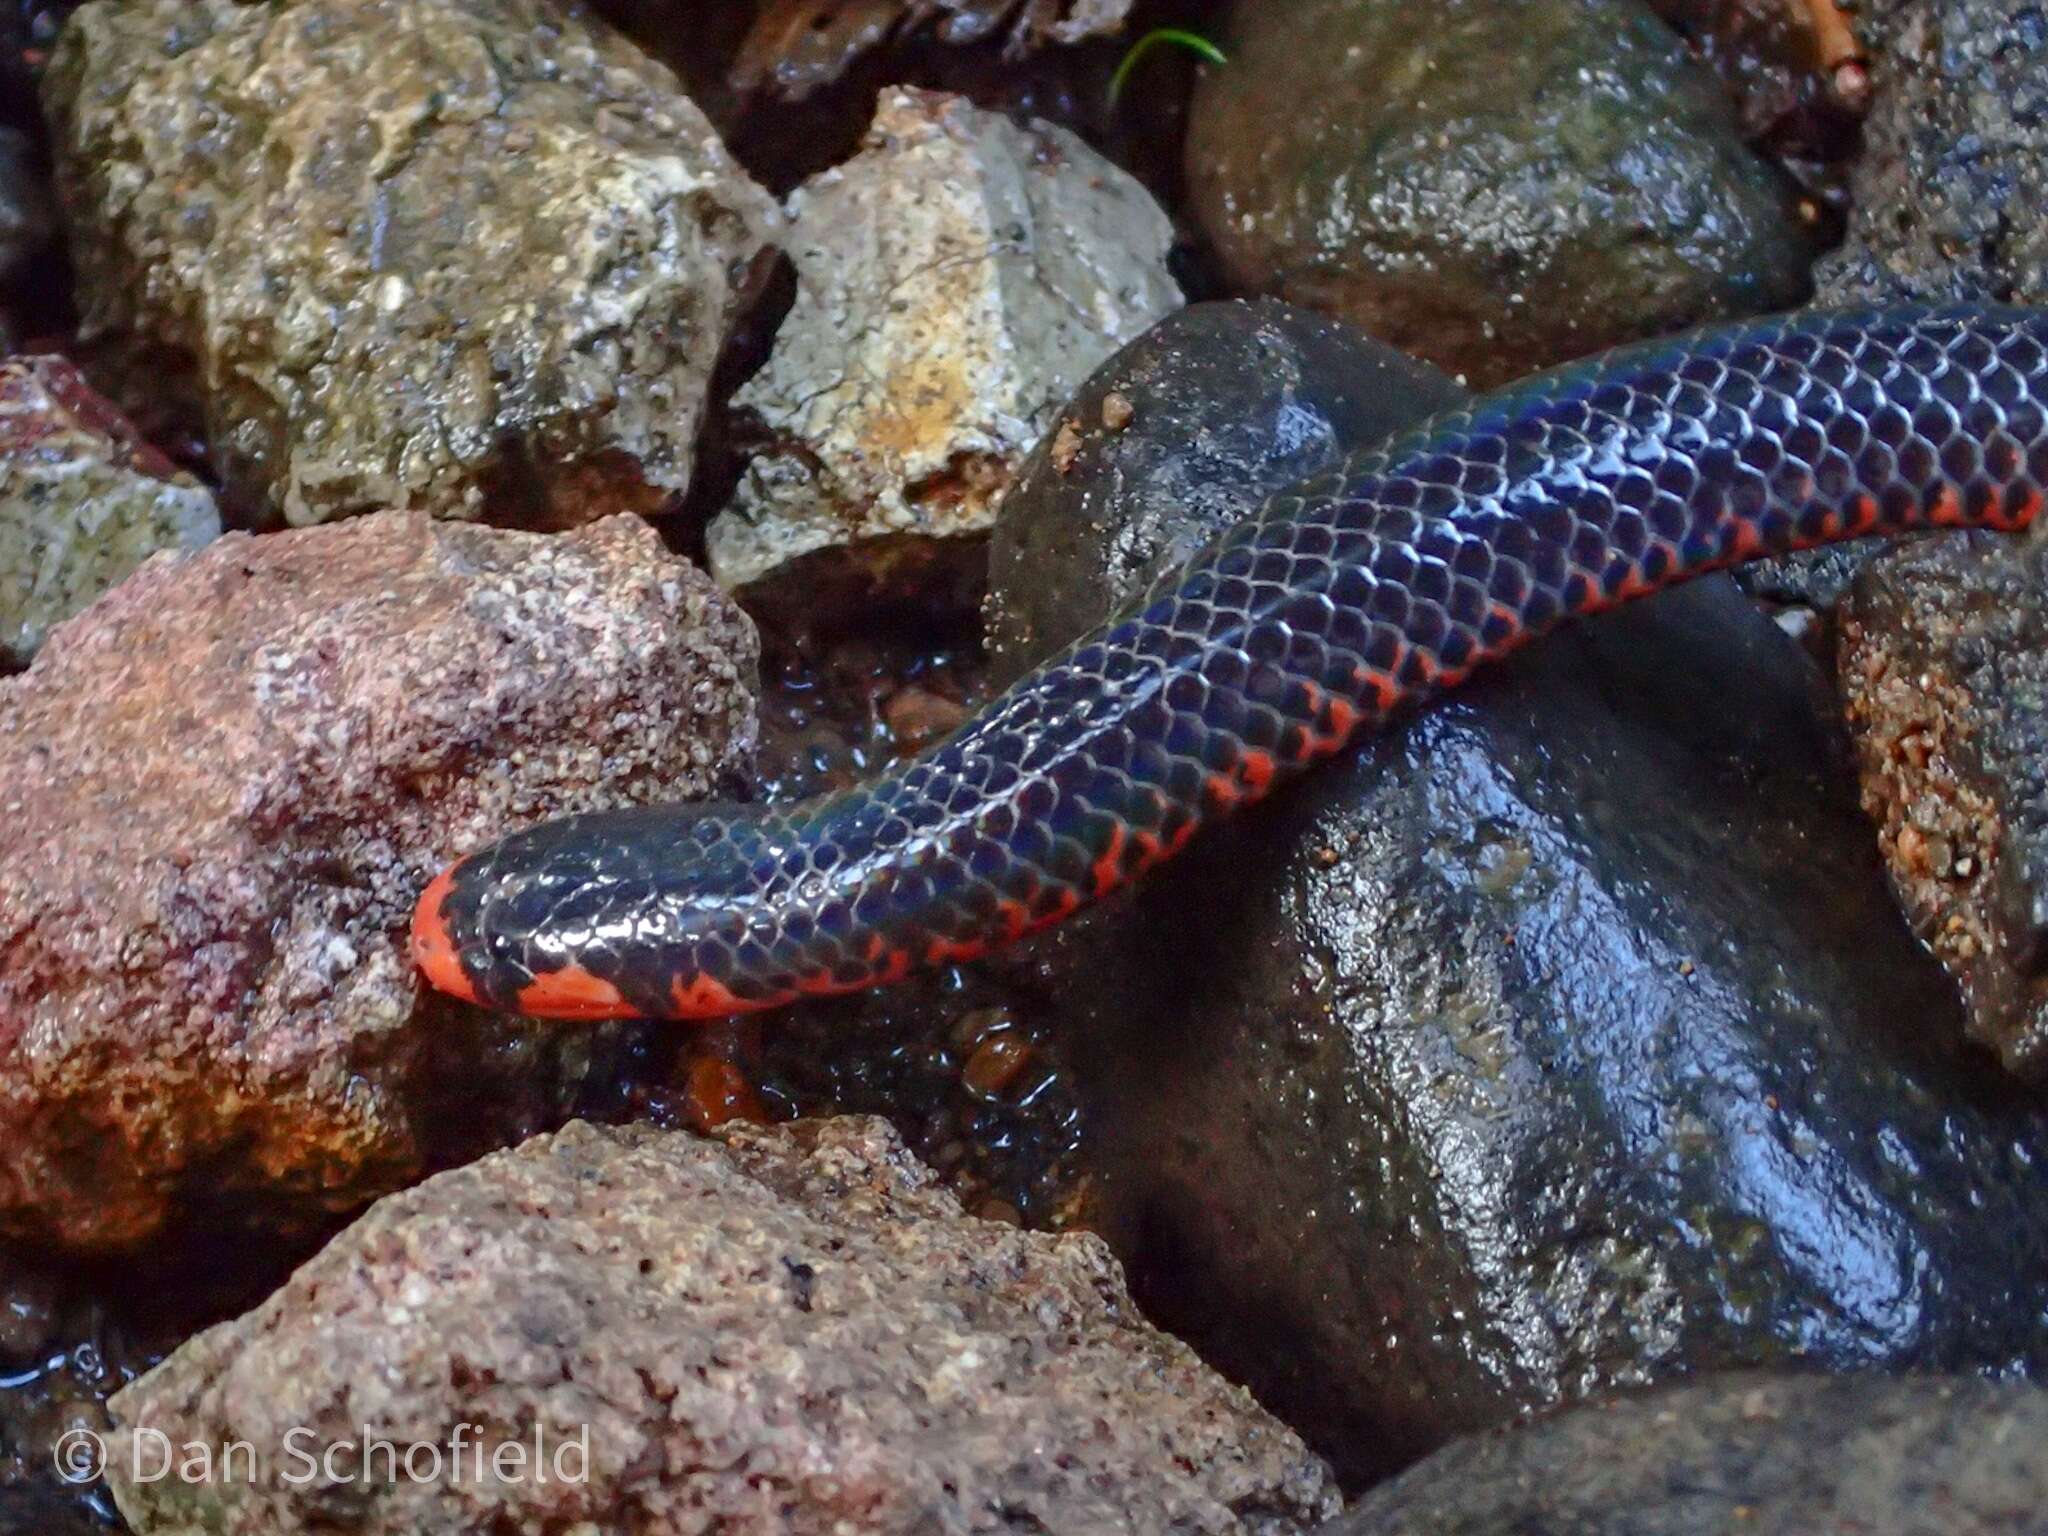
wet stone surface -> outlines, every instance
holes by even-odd
[[[1192,110],[1185,160],[1196,212],[1234,284],[1337,315],[1480,386],[1697,320],[1786,308],[1804,293],[1807,248],[1790,189],[1745,144],[1722,88],[1688,58],[1680,40],[1634,0],[1458,0],[1418,7],[1401,0],[1273,0],[1234,11],[1228,66],[1206,72]]]
[[[2048,1392],[1966,1378],[1797,1377],[1737,1373],[1656,1393],[1611,1399],[1524,1427],[1462,1440],[1366,1497],[1327,1530],[1328,1536],[1517,1536],[1553,1531],[1582,1536],[1701,1536],[1737,1530],[1745,1536],[1813,1536],[1820,1531],[1875,1536],[2036,1536],[2048,1507],[2048,1474],[2037,1451],[2048,1437]]]
[[[688,483],[704,394],[751,264],[777,222],[772,202],[740,170],[670,74],[606,28],[532,0],[308,0],[289,6],[158,0],[84,6],[64,29],[44,83],[88,334],[121,337],[159,390],[187,365],[222,476],[251,506],[302,524],[390,505],[550,528],[657,506]]]
[[[53,355],[0,360],[0,670],[26,665],[52,626],[86,606],[160,550],[191,550],[219,536],[221,521],[210,493],[145,442],[113,406],[97,394],[70,361]]]
[[[798,289],[765,368],[737,393],[735,407],[756,417],[767,439],[707,536],[710,570],[729,589],[777,576],[811,594],[828,580],[820,562],[885,563],[904,539],[956,539],[985,532],[1016,464],[1030,448],[1052,407],[1110,352],[1181,301],[1164,263],[1172,226],[1141,186],[1065,130],[1041,123],[1025,127],[938,92],[885,90],[861,154],[809,181],[790,198],[788,238]]]
[[[888,39],[930,28],[944,44],[959,46],[1002,36],[1007,57],[1050,44],[1073,44],[1091,36],[1116,33],[1130,13],[1131,0],[937,0],[777,0],[761,6],[731,68],[731,83],[741,92],[769,88],[784,99],[799,100],[839,77],[856,57]]]
[[[1952,986],[1914,941],[1891,903],[1838,746],[1818,722],[1805,655],[1726,583],[1713,582],[1563,635],[1197,842],[1173,873],[1071,940],[1075,977],[1052,993],[1084,1115],[1094,1196],[1148,1310],[1246,1381],[1354,1478],[1384,1471],[1456,1434],[1587,1393],[1730,1365],[2048,1366],[2048,1215],[2038,1197],[2048,1118],[1985,1064],[1947,1053],[1962,1032]],[[1712,676],[1720,709],[1670,682]]]
[[[1445,376],[1337,322],[1272,300],[1195,305],[1160,322],[1095,371],[1057,416],[1022,468],[991,540],[988,639],[997,678],[1009,681],[1109,616],[1117,600],[1178,565],[1217,532],[1250,514],[1265,495],[1466,396]]]
[[[1555,637],[1197,841],[1167,874],[1011,961],[1017,992],[1044,1009],[1089,1129],[1082,1151],[1091,1214],[1116,1241],[1144,1304],[1288,1417],[1352,1479],[1381,1474],[1459,1433],[1591,1393],[1738,1363],[1997,1365],[2048,1363],[2048,1214],[2036,1197],[2048,1119],[1981,1062],[1949,1051],[1961,1034],[1954,993],[1891,905],[1818,672],[1798,646],[1720,577]],[[1009,570],[1028,605],[1076,572],[1100,581],[1121,530],[1109,527]],[[1076,456],[1062,498],[1106,460]],[[1197,438],[1188,402],[1165,441]]]
[[[544,815],[717,792],[737,782],[754,742],[753,633],[743,614],[633,517],[546,538],[395,513],[264,537],[233,534],[182,560],[155,562],[60,631],[22,676],[0,682],[0,812],[48,835],[0,842],[0,1227],[10,1236],[81,1250],[134,1249],[183,1216],[182,1239],[228,1207],[256,1229],[331,1218],[506,1127],[563,1108],[629,1050],[633,1030],[508,1024],[421,990],[403,943],[413,904],[428,875],[451,857]]]
[[[1873,54],[1877,88],[1852,180],[1853,210],[1843,248],[1823,258],[1815,271],[1819,302],[1835,306],[1970,299],[2041,303],[2048,297],[2048,143],[2048,27],[2035,0],[1866,0],[1856,8],[1857,24]]]
[[[1868,0],[1856,9],[1856,25],[1871,52],[1876,91],[1851,179],[1852,205],[1845,242],[1815,265],[1815,303],[1829,307],[1962,301],[2048,303],[2048,113],[2048,27],[2035,0]],[[1831,611],[1877,545],[1866,542],[1791,557],[1745,571],[1740,578],[1750,591]]]

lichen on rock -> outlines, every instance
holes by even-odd
[[[535,0],[305,0],[285,7],[209,0],[96,1],[66,24],[44,83],[88,334],[112,333],[142,351],[190,359],[223,478],[299,525],[384,506],[538,526],[569,526],[619,510],[648,510],[687,484],[709,378],[735,306],[741,270],[763,248],[776,213],[666,70],[596,23]]]
[[[218,536],[221,522],[210,493],[143,441],[130,424],[61,356],[34,356],[0,362],[0,667],[27,663],[51,626],[85,606],[161,549],[193,549]]]

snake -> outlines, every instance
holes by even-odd
[[[432,986],[473,1003],[546,1017],[708,1019],[877,986],[972,957],[1061,921],[1168,859],[1202,829],[1558,625],[1740,563],[1869,535],[1966,526],[2018,532],[2036,520],[2048,482],[2048,310],[1953,306],[1785,316],[1729,323],[1616,349],[1485,394],[1276,493],[1107,621],[1022,677],[945,740],[852,789],[785,807],[702,802],[581,813],[539,823],[462,858],[430,881],[414,913],[411,952]],[[1670,683],[1711,701],[1713,677],[1682,674]]]

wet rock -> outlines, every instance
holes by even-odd
[[[1044,1019],[1084,1110],[1092,1212],[1128,1262],[1141,1302],[1361,1480],[1522,1410],[1719,1367],[1800,1359],[1827,1365],[2048,1366],[2048,1214],[2037,1197],[2048,1119],[1979,1064],[1949,1051],[1962,1030],[1954,992],[1899,918],[1853,796],[1851,763],[1816,671],[1796,644],[1719,577],[1555,637],[1204,837],[1128,900],[1057,929],[1009,972],[1019,1004]],[[1139,589],[1147,568],[1111,558],[1124,531],[1107,519],[1004,569],[1026,610],[1070,581],[1100,583],[1105,607]],[[1074,503],[1134,445],[1078,447],[1061,497],[1012,510]],[[1196,441],[1195,407],[1171,417],[1136,411],[1126,431]],[[1137,525],[1151,546],[1197,536],[1197,510],[1180,526]]]
[[[1199,304],[1168,317],[1104,363],[1068,402],[1021,469],[992,535],[990,557],[989,647],[996,674],[1005,683],[1108,616],[1120,595],[1139,590],[1275,491],[1464,398],[1464,392],[1442,374],[1335,321],[1277,302]]]
[[[966,1218],[879,1121],[848,1119],[765,1129],[727,1127],[719,1141],[641,1127],[604,1131],[581,1123],[383,1201],[250,1315],[203,1333],[114,1400],[113,1485],[124,1515],[149,1536],[307,1531],[698,1530],[811,1533],[1002,1530],[1285,1533],[1313,1525],[1336,1505],[1326,1472],[1289,1432],[1136,1314],[1099,1239],[1031,1234]],[[277,1447],[294,1428],[324,1442],[453,1446],[458,1425],[490,1451],[544,1437],[548,1456],[588,1447],[582,1479],[289,1480],[279,1457],[242,1483],[193,1492],[127,1475],[138,1436]]]
[[[754,743],[753,634],[745,618],[635,517],[617,518],[556,538],[432,522],[421,514],[383,514],[324,529],[224,538],[194,556],[156,560],[53,636],[26,674],[0,684],[0,817],[37,835],[0,840],[0,1232],[77,1248],[121,1248],[152,1237],[175,1215],[226,1207],[257,1226],[350,1207],[390,1187],[536,1077],[575,1073],[608,1036],[519,1030],[457,1005],[422,1004],[402,942],[413,899],[443,859],[556,811],[710,793],[736,774]]]
[[[2048,1439],[2048,1393],[2029,1387],[1955,1378],[1793,1377],[1736,1374],[1660,1392],[1600,1402],[1521,1429],[1462,1440],[1364,1498],[1327,1536],[1519,1536],[1538,1531],[1570,1531],[1576,1536],[1693,1536],[1737,1529],[1745,1536],[1811,1536],[1822,1531],[1872,1536],[2039,1536],[2048,1506],[2048,1474],[2037,1452]]]
[[[740,269],[759,252],[776,216],[669,74],[609,31],[536,0],[311,0],[287,6],[152,0],[84,5],[65,28],[45,82],[88,334],[119,333],[137,350],[189,359],[205,402],[215,457],[228,483],[303,524],[385,505],[554,527],[654,505],[686,484],[709,375],[735,309]]]
[[[2048,558],[2038,546],[2014,550],[2006,540],[1980,535],[1924,541],[1868,562],[1842,611],[1840,683],[1859,750],[1865,806],[1875,821],[1895,889],[1915,928],[1963,986],[1973,1035],[1997,1050],[2012,1070],[2036,1076],[2048,1073],[2048,605]]]
[[[799,292],[767,365],[735,398],[759,417],[772,442],[750,465],[732,505],[709,528],[712,572],[730,589],[755,583],[801,556],[875,569],[900,556],[905,535],[942,539],[986,531],[1003,490],[1060,400],[1106,356],[1181,301],[1164,263],[1172,228],[1142,187],[1063,129],[1040,123],[1024,128],[955,97],[897,88],[883,93],[863,153],[799,188],[788,208]]]
[[[1125,22],[1133,0],[909,0],[769,0],[759,10],[731,69],[732,86],[744,92],[771,86],[783,99],[799,100],[838,78],[857,56],[891,39],[932,25],[942,42],[972,44],[1006,30],[1006,55],[1013,57],[1048,43],[1068,44],[1116,32]]]
[[[1988,299],[2036,304],[2048,297],[2048,84],[2048,27],[2035,0],[1867,0],[1857,7],[1858,26],[1870,48],[1878,87],[1852,178],[1853,209],[1846,242],[1815,269],[1819,300],[1830,305]]]
[[[106,591],[159,549],[194,549],[220,535],[220,519],[209,493],[160,454],[60,356],[0,360],[0,667],[22,666],[41,644],[48,629]]]
[[[45,173],[26,133],[0,124],[0,283],[6,282],[51,241],[55,233],[55,213],[44,183]]]
[[[1806,251],[1787,188],[1743,143],[1730,106],[1714,80],[1688,60],[1678,39],[1632,0],[1461,0],[1421,7],[1395,0],[1278,0],[1235,9],[1228,66],[1206,70],[1190,119],[1185,162],[1197,213],[1235,283],[1347,318],[1392,345],[1484,384],[1697,320],[1785,307],[1804,291]]]
[[[1556,637],[1201,840],[1125,909],[1073,940],[1049,996],[1090,1128],[1097,1204],[1144,1305],[1359,1478],[1383,1472],[1457,1434],[1591,1393],[1738,1365],[2048,1368],[2048,1213],[2038,1196],[2048,1117],[1949,1047],[1962,1033],[1952,986],[1915,942],[1890,899],[1837,742],[1819,721],[1804,653],[1723,580],[1714,580]]]

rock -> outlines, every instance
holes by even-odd
[[[55,237],[55,215],[34,146],[26,133],[0,124],[0,284],[12,278]]]
[[[159,549],[196,549],[220,534],[220,518],[208,492],[159,453],[60,356],[0,360],[0,666],[22,666],[40,645],[49,628],[108,590]]]
[[[1141,1302],[1358,1478],[1387,1470],[1461,1433],[1595,1392],[1743,1365],[2048,1368],[2048,1211],[2038,1197],[2048,1118],[1947,1048],[1962,1032],[1953,990],[1899,921],[1830,735],[1818,725],[1804,653],[1718,579],[1560,636],[1203,839],[1098,933],[1079,936],[1051,1000],[1089,1126],[1098,1216],[1128,1264]]]
[[[1141,186],[1063,129],[1040,123],[1024,128],[954,97],[898,88],[883,93],[863,152],[799,188],[788,205],[799,292],[766,366],[734,399],[759,417],[772,442],[750,465],[733,503],[709,528],[710,567],[728,589],[756,583],[798,557],[875,569],[899,554],[906,535],[943,540],[986,531],[1005,485],[1062,398],[1114,349],[1181,302],[1164,262],[1172,227]]]
[[[1743,145],[1732,109],[1712,77],[1688,60],[1678,39],[1632,0],[1456,0],[1421,7],[1395,0],[1275,0],[1235,9],[1228,66],[1206,70],[1189,121],[1185,161],[1196,213],[1234,283],[1349,319],[1383,340],[1483,385],[1696,320],[1783,308],[1803,293],[1807,253],[1786,186]]]
[[[608,31],[537,0],[303,0],[290,6],[105,0],[82,7],[64,29],[45,82],[88,335],[109,334],[192,362],[224,479],[302,524],[385,506],[554,527],[655,506],[687,483],[710,373],[737,302],[740,269],[762,249],[776,214],[668,73]]]
[[[2034,0],[1865,0],[1857,8],[1857,25],[1872,53],[1878,87],[1851,182],[1852,209],[1846,241],[1815,268],[1819,301],[1830,306],[1971,299],[2040,303],[2048,298],[2048,29]]]
[[[1069,401],[1018,473],[990,542],[990,583],[1003,600],[988,606],[988,643],[997,680],[1007,682],[1109,616],[1116,596],[1142,589],[1223,528],[1247,515],[1263,497],[1466,397],[1447,377],[1341,324],[1275,301],[1198,304],[1162,320],[1096,370]]]
[[[772,0],[760,8],[731,68],[731,85],[743,93],[771,87],[785,100],[800,100],[840,77],[854,59],[880,43],[912,33],[939,18],[936,30],[945,43],[966,44],[984,40],[1008,23],[1005,54],[1011,58],[1048,43],[1069,44],[1119,31],[1127,19],[1132,0],[971,0]]]
[[[1084,1114],[1092,1218],[1113,1238],[1142,1303],[1360,1480],[1530,1409],[1709,1369],[1777,1363],[2038,1369],[2048,1364],[2048,1211],[2038,1197],[2048,1118],[1951,1046],[1961,1029],[1954,992],[1899,919],[1852,796],[1847,746],[1815,705],[1824,685],[1803,651],[1719,577],[1552,638],[1204,837],[1129,899],[1055,930],[1011,969],[1013,994],[1062,1051]],[[1006,569],[1023,611],[1090,580],[1112,606],[1143,582],[1146,566],[1113,558],[1124,531],[1108,518]],[[1011,509],[1108,503],[1087,478],[1145,458],[1139,444],[1077,446],[1060,496]],[[1185,394],[1178,415],[1134,413],[1125,433],[1198,444],[1201,412]],[[1140,508],[1143,548],[1197,536],[1190,524],[1160,527]],[[1233,392],[1215,410],[1225,423],[1246,410]]]
[[[1849,546],[1814,579],[1809,564],[1774,562],[1765,589],[1829,608],[1858,580],[1841,683],[1860,741],[1866,805],[1877,819],[1894,884],[1915,925],[1965,988],[1972,1032],[2015,1070],[2038,1077],[2048,1066],[2048,982],[2041,942],[2048,919],[2048,855],[2041,769],[2031,749],[2045,731],[2041,562],[2022,546],[1942,535],[1865,565],[1881,546]],[[2038,6],[2017,0],[1872,0],[1858,12],[1878,65],[1880,87],[1852,184],[1856,202],[1845,245],[1817,268],[1821,302],[1833,305],[1971,300],[2048,303],[2048,30]]]
[[[2015,552],[1993,536],[1927,540],[1867,563],[1841,614],[1840,682],[1859,749],[1865,807],[1876,822],[1894,887],[1914,926],[1963,986],[1973,1035],[1996,1050],[2009,1068],[2035,1077],[2048,1073],[2048,559],[2037,545]]]
[[[2037,1451],[2048,1439],[2048,1392],[1964,1378],[1797,1377],[1736,1374],[1652,1394],[1602,1401],[1521,1429],[1462,1440],[1362,1499],[1326,1536],[1513,1536],[1552,1531],[1582,1536],[1694,1536],[1737,1529],[1745,1536],[2040,1536],[2048,1504],[2048,1474]]]
[[[1851,177],[1852,209],[1845,241],[1816,265],[1817,304],[1828,307],[1957,301],[2048,302],[2048,141],[2048,30],[2032,0],[1867,0],[1856,8],[1857,27],[1870,49],[1878,85]],[[1739,576],[1747,591],[1832,612],[1865,560],[1884,546],[1877,541],[1861,541],[1748,567]]]
[[[354,1207],[497,1125],[493,1117],[546,1074],[575,1074],[609,1036],[572,1031],[558,1053],[492,1015],[421,999],[402,940],[423,880],[447,858],[548,813],[708,793],[737,776],[754,744],[754,634],[743,616],[639,519],[622,516],[558,538],[432,523],[422,514],[382,514],[323,529],[221,539],[194,556],[158,559],[53,635],[27,673],[0,683],[0,818],[38,835],[0,840],[0,1235],[102,1251],[150,1240],[175,1216],[228,1208],[254,1227]]]
[[[145,1536],[284,1532],[717,1531],[744,1533],[1067,1531],[1288,1533],[1314,1525],[1337,1505],[1326,1471],[1289,1432],[1136,1314],[1099,1239],[1031,1234],[965,1217],[880,1121],[844,1119],[766,1129],[727,1127],[716,1141],[641,1127],[607,1130],[580,1123],[383,1201],[251,1314],[206,1331],[113,1400],[112,1485],[123,1514]],[[149,1430],[182,1442],[280,1447],[295,1428],[315,1443],[454,1447],[461,1426],[469,1456],[542,1440],[545,1460],[587,1448],[581,1478],[290,1479],[291,1463],[271,1453],[251,1479],[194,1491],[129,1475]]]

